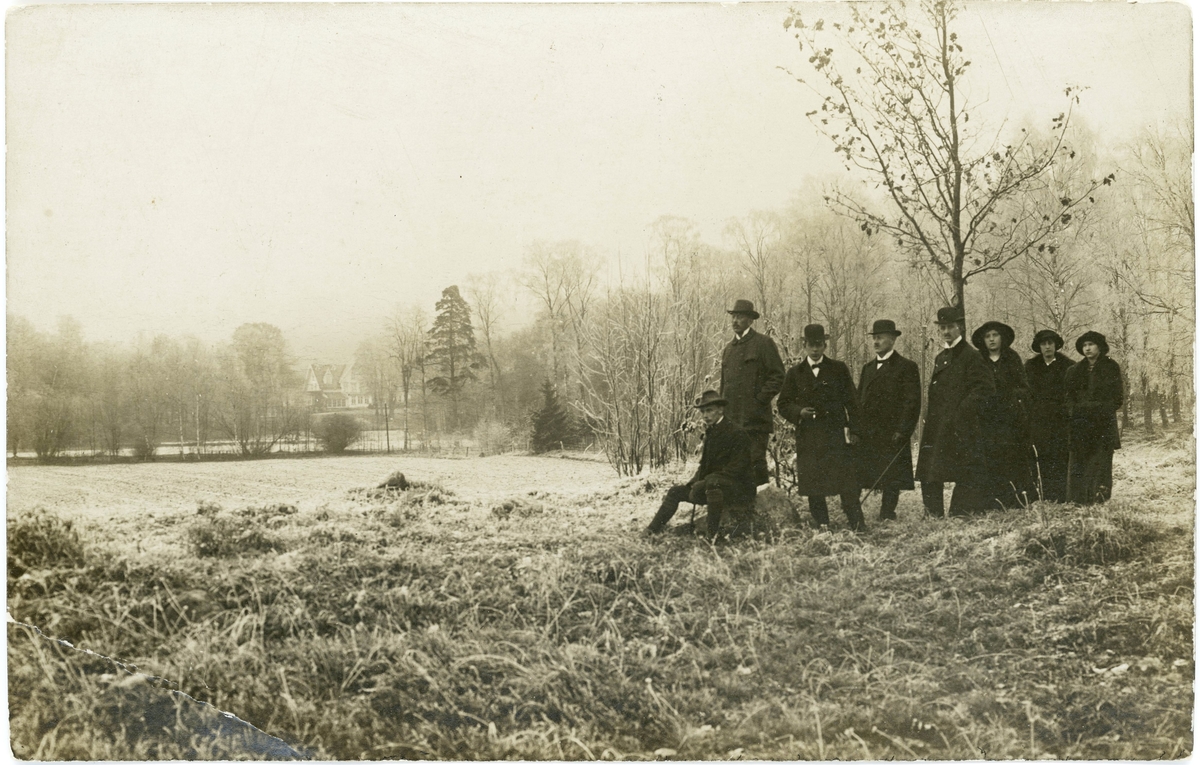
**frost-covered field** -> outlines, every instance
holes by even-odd
[[[459,459],[445,459],[399,456],[361,456],[228,462],[127,464],[84,466],[22,466],[8,469],[8,512],[19,513],[39,506],[79,520],[86,525],[194,512],[199,501],[211,501],[230,506],[284,502],[304,510],[343,498],[348,489],[375,485],[395,470],[403,471],[409,479],[442,485],[464,499],[483,501],[531,491],[583,494],[619,484],[613,469],[602,460],[584,456],[572,458],[511,456]]]
[[[761,497],[769,534],[716,548],[686,536],[638,537],[675,473],[622,479],[598,460],[512,456],[453,460],[371,457],[83,467],[23,467],[9,470],[9,606],[15,620],[127,664],[75,651],[15,624],[8,631],[13,744],[20,757],[106,759],[251,756],[292,751],[323,758],[492,759],[782,759],[1177,758],[1191,752],[1194,456],[1189,435],[1130,440],[1117,457],[1115,499],[1104,507],[1039,506],[962,521],[924,519],[915,492],[903,494],[899,521],[860,535],[797,528],[779,491]],[[362,491],[398,469],[420,484],[405,492]],[[204,700],[287,742],[271,742],[190,700]]]

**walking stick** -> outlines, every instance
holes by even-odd
[[[882,479],[904,450],[912,448],[910,443],[905,442],[892,458],[888,464],[865,494],[860,497],[860,506],[875,490]]]

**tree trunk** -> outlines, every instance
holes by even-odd
[[[1147,433],[1153,432],[1153,392],[1150,388],[1147,376],[1143,373],[1141,377],[1142,404],[1143,412],[1143,421],[1144,427]]]
[[[1130,417],[1132,396],[1127,394],[1131,391],[1130,379],[1123,369],[1122,376],[1123,388],[1127,393],[1123,398],[1123,404],[1121,410],[1121,431],[1123,432],[1128,428]]]
[[[965,282],[960,273],[953,276],[954,297],[955,305],[961,309],[964,317],[963,323],[965,335],[968,324],[966,320],[965,287]]]

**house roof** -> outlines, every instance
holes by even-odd
[[[333,391],[337,392],[341,390],[342,378],[344,374],[350,365],[344,364],[337,365],[331,364],[312,364],[310,368],[310,372],[314,377],[321,391]],[[329,373],[329,382],[326,382],[326,373]]]

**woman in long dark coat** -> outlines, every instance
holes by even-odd
[[[1090,330],[1079,337],[1076,343],[1077,350],[1085,359],[1069,369],[1066,376],[1066,397],[1069,414],[1069,459],[1067,493],[1069,501],[1085,504],[1107,501],[1111,496],[1113,452],[1121,447],[1116,415],[1123,403],[1123,384],[1119,365],[1107,356],[1109,348],[1105,336]]]
[[[1066,374],[1074,362],[1060,352],[1064,344],[1063,338],[1053,330],[1045,329],[1038,332],[1033,339],[1032,348],[1038,355],[1026,360],[1025,369],[1030,389],[1029,413],[1031,442],[1036,451],[1032,456],[1032,478],[1036,489],[1040,488],[1041,499],[1060,503],[1065,500],[1069,451],[1066,394]]]
[[[978,349],[994,381],[996,391],[982,402],[980,420],[988,478],[988,505],[992,508],[1017,506],[1030,500],[1029,447],[1028,424],[1025,407],[1029,391],[1022,361],[1017,353],[1010,347],[1015,338],[1014,329],[998,321],[988,321],[972,334],[972,343]]]

